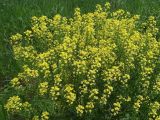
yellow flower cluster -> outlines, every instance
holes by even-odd
[[[32,120],[49,120],[49,113],[46,111],[45,111],[41,113],[41,116],[39,116],[37,115],[33,116]]]
[[[39,84],[39,94],[42,95],[46,94],[48,90],[48,82],[43,82]]]
[[[158,113],[158,112],[160,109],[160,103],[156,101],[156,102],[150,104],[150,113],[149,111],[150,120],[154,120],[153,119],[157,120],[159,118]]]
[[[35,116],[31,119],[34,120],[39,120],[39,116]]]
[[[113,109],[110,111],[114,114],[112,115],[117,115],[121,108],[121,104],[118,102],[117,102],[112,105],[114,106]]]
[[[61,94],[59,93],[60,89],[58,86],[53,86],[53,88],[52,86],[50,92],[52,97],[54,98],[51,98],[57,100],[58,98],[57,97]]]
[[[31,108],[31,104],[27,102],[24,102],[24,104],[19,96],[13,96],[9,98],[5,106],[5,109],[9,112],[14,113],[15,112],[16,113],[21,111],[22,110],[29,111]]]
[[[60,96],[61,82],[62,81],[59,74],[57,74],[56,76],[55,74],[54,81],[54,86],[51,87],[50,92],[52,99],[57,100],[58,98],[58,96]]]
[[[20,98],[18,97],[20,96],[13,96],[9,98],[5,106],[6,110],[12,112],[19,112],[22,108],[22,103]]]
[[[42,120],[49,120],[49,114],[46,110],[45,112],[42,112],[41,119]]]
[[[30,111],[31,109],[31,104],[28,102],[24,102],[23,105],[23,109],[26,111]]]
[[[16,87],[20,85],[20,82],[18,78],[15,78],[10,81],[12,87]]]
[[[73,103],[76,99],[76,95],[72,84],[68,84],[66,85],[65,86],[65,90],[64,88],[65,95],[64,96],[65,98],[67,103],[71,105],[72,103],[73,105]]]
[[[12,44],[18,44],[19,41],[22,40],[22,35],[18,33],[15,35],[11,36],[11,37],[12,42],[11,40]]]
[[[107,104],[107,100],[111,94],[112,90],[113,92],[113,87],[107,84],[104,86],[104,88],[103,93],[100,99],[100,103],[103,104]]]
[[[84,105],[78,105],[76,108],[76,112],[79,116],[83,116],[85,112],[86,113],[91,113],[95,107],[94,102],[87,102],[86,105],[82,106]]]
[[[153,94],[159,94],[160,92],[160,74],[159,74],[156,79],[155,83],[153,87]]]
[[[11,42],[17,62],[21,68],[19,73],[10,81],[11,87],[11,93],[18,95],[9,98],[5,106],[8,111],[23,111],[22,107],[28,109],[31,103],[32,110],[28,116],[30,119],[37,120],[41,119],[46,120],[54,117],[58,119],[58,115],[62,113],[64,116],[73,115],[73,118],[82,119],[108,119],[114,119],[125,118],[126,114],[132,119],[142,119],[145,115],[142,114],[148,110],[149,111],[144,119],[152,118],[158,120],[160,115],[159,108],[160,96],[159,98],[160,88],[160,42],[157,38],[157,34],[158,30],[154,16],[149,17],[146,22],[142,23],[139,15],[133,15],[121,9],[110,13],[110,4],[106,3],[104,7],[97,5],[95,11],[91,13],[82,14],[79,8],[75,9],[75,12],[73,18],[67,18],[57,14],[52,19],[45,16],[37,17],[32,17],[32,24],[31,29],[27,30],[22,34],[16,34],[11,37]],[[28,102],[22,103],[20,98],[17,96],[23,97],[23,100]]]
[[[86,107],[85,105],[86,111],[91,113],[94,108],[94,103],[92,102],[87,102]]]
[[[79,104],[76,108],[76,110],[77,114],[81,116],[84,112],[84,108],[85,110],[84,106],[80,105]]]
[[[38,78],[39,75],[37,70],[33,70],[28,67],[29,66],[24,65],[23,68],[23,72],[21,72],[16,76],[18,77],[13,78],[10,82],[11,86],[14,88],[19,89],[23,87],[21,86],[25,86],[32,83],[33,82],[32,79]]]
[[[134,104],[133,108],[134,108],[136,112],[138,112],[140,107],[141,107],[142,102],[143,104],[143,98],[144,100],[143,96],[139,95],[137,98],[136,102]]]

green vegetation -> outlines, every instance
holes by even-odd
[[[22,66],[15,60],[15,56],[17,56],[13,54],[13,47],[10,43],[10,38],[13,34],[18,33],[24,33],[26,30],[31,28],[31,17],[36,16],[40,17],[40,16],[44,15],[48,17],[48,18],[52,18],[54,15],[59,14],[68,18],[73,17],[74,9],[78,7],[80,7],[82,13],[86,13],[94,11],[95,9],[96,4],[102,4],[104,5],[107,1],[111,3],[111,11],[115,11],[118,9],[123,9],[130,12],[132,15],[137,14],[141,15],[141,20],[140,18],[139,25],[143,21],[147,20],[150,15],[155,16],[155,18],[157,22],[157,27],[160,28],[160,0],[0,0],[0,91],[4,92],[0,95],[0,120],[5,120],[6,114],[3,105],[4,107],[5,100],[8,99],[10,92],[10,88],[5,89],[5,92],[3,91],[6,87],[5,85],[9,86],[8,85],[9,81],[19,73]],[[158,40],[160,33],[159,33],[154,37]],[[153,104],[153,108],[157,103],[156,100]],[[159,72],[154,73],[157,75],[158,73]],[[18,66],[20,65],[21,67]]]

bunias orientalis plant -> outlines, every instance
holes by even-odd
[[[130,13],[120,10],[114,12],[110,12],[110,4],[107,2],[103,8],[99,5],[96,6],[96,9],[93,13],[81,14],[79,7],[76,9],[73,18],[66,18],[56,14],[51,20],[45,16],[32,18],[32,28],[26,31],[22,35],[18,33],[12,36],[11,40],[16,60],[22,68],[21,72],[10,81],[9,90],[10,97],[9,97],[4,106],[10,117],[19,116],[19,118],[37,120],[77,119],[90,120],[96,119],[107,120],[160,120],[160,42],[156,39],[157,31],[155,18],[151,16],[145,23],[141,23],[138,15],[131,16]]]

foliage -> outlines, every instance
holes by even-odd
[[[78,119],[91,120],[95,119],[110,120],[114,119],[125,120],[139,120],[143,119],[148,120],[159,120],[160,118],[160,66],[160,42],[156,39],[158,31],[156,27],[156,22],[153,16],[149,17],[145,23],[140,22],[140,16],[137,15],[131,16],[130,13],[120,9],[114,12],[110,12],[110,4],[106,3],[104,7],[97,5],[95,11],[90,13],[82,14],[81,13],[79,8],[76,9],[73,18],[66,18],[58,14],[50,19],[45,16],[37,17],[33,16],[31,29],[26,30],[23,34],[17,33],[11,37],[11,42],[13,49],[15,58],[20,66],[23,66],[18,74],[10,82],[4,95],[7,95],[4,107],[7,112],[9,118],[13,118],[17,117],[23,119],[43,120],[70,119]]]

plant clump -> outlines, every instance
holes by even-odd
[[[73,119],[78,119],[91,120],[95,119],[108,120],[116,119],[121,120],[138,120],[142,119],[149,120],[160,120],[160,47],[160,43],[157,38],[158,28],[156,28],[156,21],[152,15],[145,23],[141,23],[139,15],[131,15],[130,13],[123,10],[118,10],[114,12],[110,12],[110,4],[106,3],[104,7],[97,5],[95,12],[84,14],[81,13],[79,8],[75,9],[75,12],[73,18],[67,18],[57,14],[52,18],[47,18],[46,16],[36,17],[32,17],[32,27],[21,35],[19,33],[11,37],[11,42],[13,49],[15,58],[22,69],[10,82],[9,88],[9,96],[5,104],[5,108],[9,116],[12,118],[15,114],[27,120],[29,119],[36,120]]]

